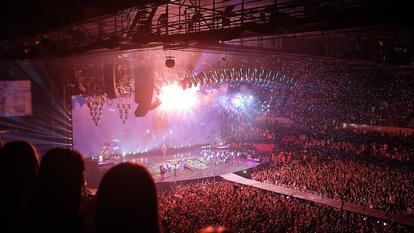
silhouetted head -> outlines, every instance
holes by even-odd
[[[225,227],[221,226],[209,226],[205,228],[204,228],[199,231],[199,233],[232,233],[232,231]]]
[[[33,182],[37,174],[39,166],[38,157],[38,153],[33,145],[25,141],[13,141],[6,144],[1,148],[0,153],[0,162],[1,170],[2,174],[5,174],[1,178],[11,184],[15,184],[19,188],[27,189]]]
[[[155,184],[149,172],[143,167],[139,165],[128,163],[124,163],[116,166],[109,170],[104,176],[97,192],[97,206],[96,229],[98,233],[107,232],[121,232],[125,233],[134,232],[159,233],[160,229],[158,211],[157,196]]]
[[[1,215],[0,217],[4,223],[9,224],[6,226],[0,226],[1,229],[8,231],[7,228],[16,226],[22,209],[27,202],[30,193],[39,168],[38,155],[36,150],[32,144],[24,141],[13,141],[4,145],[0,150],[0,179],[2,191],[0,193],[0,211]]]
[[[34,196],[32,208],[32,214],[48,223],[35,223],[40,230],[51,228],[58,231],[63,229],[55,229],[55,227],[70,229],[70,227],[77,227],[80,215],[80,206],[82,189],[84,185],[84,179],[83,175],[84,167],[84,162],[82,157],[78,152],[67,149],[56,148],[49,151],[42,158],[39,170],[38,178],[35,185]]]

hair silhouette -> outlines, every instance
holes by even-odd
[[[4,145],[0,150],[0,179],[2,190],[0,193],[0,229],[5,232],[15,232],[21,218],[23,210],[27,204],[37,172],[39,167],[38,156],[37,152],[33,145],[24,141],[13,141]]]
[[[122,163],[109,170],[104,176],[97,191],[96,204],[96,230],[98,233],[107,232],[119,232],[128,233],[132,232],[159,233],[160,228],[158,212],[157,195],[155,184],[149,172],[142,166],[129,163]]]
[[[58,232],[79,232],[83,230],[80,214],[81,195],[84,184],[84,176],[83,178],[84,165],[83,158],[78,152],[67,149],[56,148],[49,151],[42,158],[39,170],[38,178],[35,184],[33,199],[31,205],[30,231],[37,232],[51,231]]]

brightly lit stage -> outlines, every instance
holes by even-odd
[[[194,148],[189,151],[179,153],[161,154],[163,153],[153,154],[139,154],[122,157],[112,163],[100,165],[108,168],[122,162],[130,162],[144,165],[150,172],[156,182],[169,182],[199,179],[218,176],[228,173],[242,171],[256,166],[260,164],[260,162],[252,159],[247,159],[247,155],[231,149],[215,149],[213,148],[207,149]],[[164,172],[161,171],[163,168]]]
[[[183,88],[179,83],[175,82],[162,86],[157,94],[160,105],[142,117],[131,117],[131,111],[139,106],[128,96],[110,100],[105,97],[72,96],[73,147],[87,158],[97,158],[98,163],[102,163],[109,157],[112,162],[100,165],[107,169],[118,163],[127,161],[142,164],[147,167],[157,182],[166,182],[187,180],[218,176],[223,174],[240,171],[257,166],[259,162],[247,159],[249,156],[233,150],[226,143],[228,136],[231,142],[234,136],[250,127],[255,120],[257,115],[267,113],[271,103],[275,104],[273,99],[269,99],[273,90],[268,82],[257,91],[256,84],[237,80],[225,84],[213,83]],[[200,150],[188,150],[184,153],[172,153],[163,155],[161,148],[192,148],[196,145],[212,145],[207,152]],[[263,82],[262,78],[256,82]]]

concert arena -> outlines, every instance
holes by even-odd
[[[414,232],[414,27],[408,3],[385,0],[370,1],[354,0],[333,1],[321,0],[195,0],[117,1],[9,0],[0,4],[0,232],[11,233],[52,232],[85,233],[105,233],[122,232],[169,233],[376,232]]]

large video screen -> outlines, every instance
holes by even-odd
[[[93,121],[90,109],[85,98],[77,96],[72,97],[72,111],[73,143],[74,149],[80,152],[86,157],[94,156],[101,152],[104,147],[108,147],[113,151],[120,154],[126,154],[149,151],[162,148],[163,145],[169,148],[209,143],[217,139],[221,133],[220,128],[221,116],[219,112],[209,110],[209,102],[205,100],[208,96],[203,97],[201,93],[196,90],[183,93],[176,87],[164,88],[164,99],[161,94],[161,100],[162,104],[154,110],[149,112],[145,117],[134,117],[134,111],[137,105],[133,102],[131,107],[128,111],[128,119],[123,123],[120,117],[120,111],[118,107],[119,100],[115,99],[104,104],[101,111],[101,117],[97,125]]]
[[[0,81],[0,117],[8,117],[25,116],[32,115],[32,106],[31,89],[31,85],[30,81]]]

